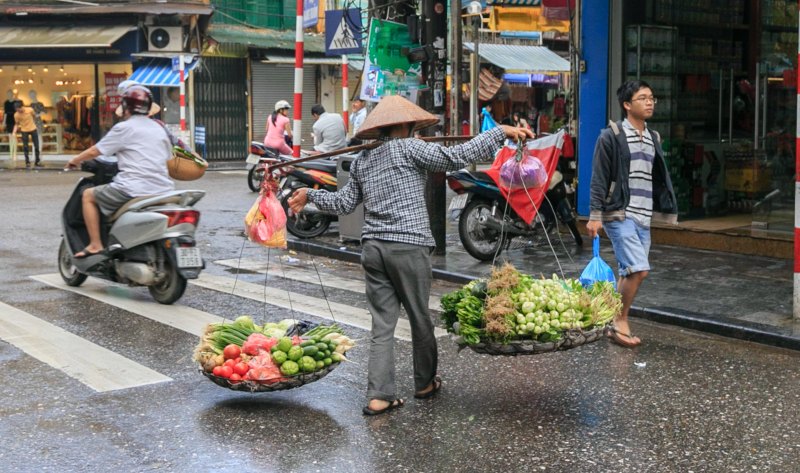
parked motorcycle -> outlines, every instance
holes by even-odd
[[[246,159],[246,167],[248,170],[247,180],[248,178],[248,186],[252,192],[258,192],[262,184],[264,175],[263,170],[266,166],[276,163],[283,159],[292,159],[289,157],[282,157],[276,149],[266,146],[262,143],[257,141],[252,141],[250,145],[248,157]]]
[[[195,233],[200,215],[192,206],[206,194],[200,190],[179,190],[157,195],[134,198],[109,217],[101,216],[101,234],[105,251],[82,258],[73,258],[75,253],[84,249],[89,241],[82,214],[81,192],[86,188],[110,182],[117,171],[117,164],[91,160],[81,163],[81,169],[94,175],[81,178],[62,212],[62,227],[63,235],[58,254],[59,273],[68,286],[79,286],[90,276],[134,286],[146,286],[155,300],[163,304],[172,304],[183,295],[188,279],[196,279],[205,265],[195,241]]]
[[[321,189],[333,192],[337,191],[337,158],[308,161],[283,168],[284,173],[280,183],[280,192],[278,197],[287,215],[287,229],[291,234],[300,238],[314,238],[326,232],[332,222],[338,219],[337,215],[324,212],[319,209],[312,203],[308,203],[302,212],[295,214],[289,210],[288,198],[299,189],[304,188]]]
[[[577,228],[576,217],[568,198],[569,190],[560,171],[554,172],[544,199],[539,209],[538,215],[530,225],[517,215],[503,196],[492,178],[484,172],[461,170],[447,174],[447,181],[450,188],[458,194],[451,201],[449,208],[450,212],[460,212],[459,221],[459,237],[466,251],[475,258],[484,261],[492,261],[503,248],[508,249],[514,238],[535,239],[542,235],[542,226],[548,235],[555,234],[559,228],[559,222],[567,226],[576,246],[582,246],[582,237]]]

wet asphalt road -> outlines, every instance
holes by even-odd
[[[322,381],[281,393],[243,394],[217,387],[198,374],[191,356],[197,337],[108,304],[39,283],[28,276],[56,272],[59,213],[77,177],[75,173],[0,171],[0,226],[0,301],[169,377],[173,381],[100,393],[0,339],[0,434],[5,441],[0,456],[3,471],[327,472],[332,471],[443,472],[548,471],[693,472],[800,471],[800,353],[635,320],[634,329],[646,342],[637,350],[627,350],[602,341],[567,352],[516,358],[495,358],[457,350],[447,338],[440,338],[440,372],[445,382],[442,394],[428,401],[414,401],[409,342],[397,342],[398,389],[407,402],[405,408],[377,418],[363,418],[366,360],[365,330],[347,329],[361,344],[348,354],[353,363],[342,365]],[[242,218],[256,196],[247,191],[244,173],[209,172],[203,180],[179,187],[207,189],[208,195],[197,205],[202,214],[198,237],[211,274],[234,278],[234,272],[212,262],[224,259],[266,260],[267,250],[247,244],[242,250]],[[229,294],[190,286],[180,304],[218,315],[253,314],[257,321],[296,317],[320,319]],[[316,258],[320,274],[359,279],[361,270],[355,265]],[[266,284],[322,298],[319,285],[272,277]],[[364,309],[363,293],[327,288],[324,293],[333,301]],[[238,281],[264,285],[263,274],[241,273]],[[293,267],[314,271],[309,258],[299,253]],[[287,255],[270,254],[278,268]],[[437,281],[435,291],[447,291],[453,287]]]

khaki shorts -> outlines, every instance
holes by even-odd
[[[104,216],[108,217],[110,216],[126,203],[133,198],[123,192],[116,189],[107,184],[93,187],[95,200],[100,210]]]

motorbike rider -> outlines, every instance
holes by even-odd
[[[100,211],[105,216],[110,216],[132,198],[148,195],[165,193],[174,190],[174,184],[168,174],[166,163],[172,156],[172,142],[166,130],[159,122],[147,118],[153,102],[152,93],[145,87],[137,85],[126,89],[122,96],[122,111],[124,120],[114,125],[105,137],[95,145],[71,159],[67,164],[68,169],[78,169],[81,162],[95,158],[101,155],[117,155],[119,171],[111,183],[86,189],[82,195],[82,210],[90,241],[86,248],[73,256],[77,259],[100,253],[103,249],[100,231]]]
[[[276,149],[281,154],[288,155],[292,155],[292,150],[286,142],[285,135],[290,139],[293,138],[290,121],[288,117],[288,112],[290,108],[290,104],[285,100],[280,100],[275,105],[274,112],[267,118],[266,133],[264,140],[264,146]]]
[[[430,228],[425,193],[428,173],[457,170],[492,156],[506,138],[525,139],[534,137],[529,130],[504,126],[483,133],[466,143],[449,148],[410,137],[414,131],[437,124],[439,119],[401,96],[388,96],[383,98],[359,129],[358,138],[378,140],[381,144],[353,161],[348,183],[337,192],[300,188],[288,199],[291,210],[299,214],[307,202],[312,202],[322,211],[343,214],[353,213],[359,203],[363,202],[365,219],[362,231],[362,264],[365,270],[367,300],[372,319],[367,396],[369,403],[363,410],[364,415],[377,415],[402,406],[405,402],[396,395],[394,347],[394,332],[401,303],[411,323],[416,393],[415,398],[429,398],[438,392],[442,385],[441,379],[436,375],[438,354],[428,307],[431,278],[431,252],[435,244]]]

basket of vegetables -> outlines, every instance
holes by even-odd
[[[608,325],[622,307],[621,298],[611,282],[597,282],[587,289],[574,279],[561,279],[554,275],[551,279],[537,279],[519,272],[508,263],[501,268],[493,270],[490,280],[474,280],[459,290],[442,296],[441,302],[445,327],[452,335],[453,340],[462,348],[469,348],[478,353],[509,356],[537,354],[570,349],[599,340]]]
[[[201,157],[190,151],[177,146],[173,146],[173,155],[167,162],[168,173],[171,178],[178,180],[187,181],[196,180],[203,176],[208,166],[208,162]]]
[[[201,364],[200,372],[217,385],[238,391],[265,392],[292,389],[321,379],[346,360],[344,354],[355,345],[353,341],[343,334],[337,324],[327,326],[289,320],[257,326],[249,316],[241,316],[232,322],[209,324],[195,352],[195,360]]]

